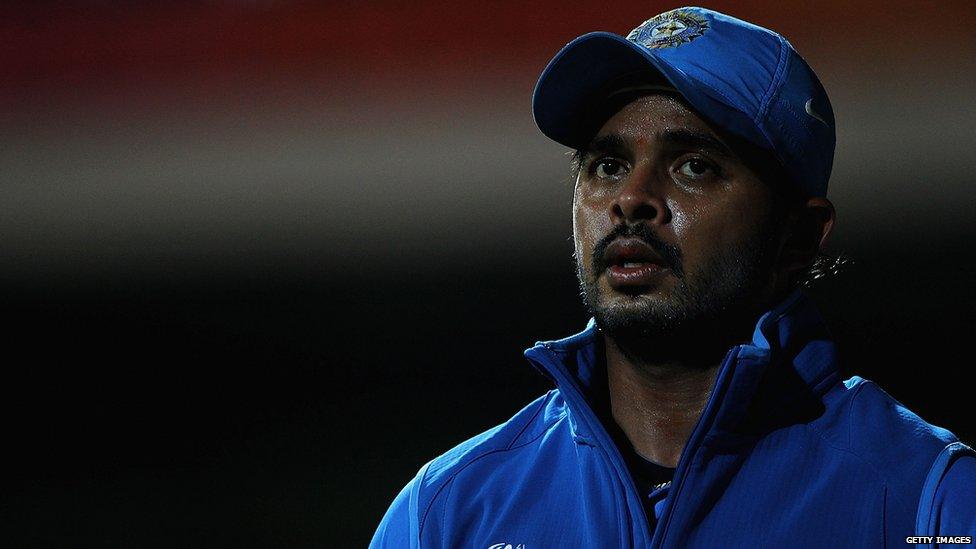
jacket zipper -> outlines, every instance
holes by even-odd
[[[555,379],[557,386],[566,398],[572,401],[581,412],[581,418],[597,438],[619,475],[624,477],[625,490],[639,505],[640,512],[636,519],[645,534],[644,545],[653,549],[663,547],[676,503],[686,472],[697,451],[705,431],[717,405],[715,396],[723,391],[728,382],[727,378],[732,358],[738,354],[741,345],[734,346],[727,352],[719,369],[711,395],[683,450],[672,481],[667,498],[670,500],[665,508],[663,516],[658,520],[655,528],[652,532],[644,511],[644,502],[619,451],[600,422],[593,413],[575,382],[563,372],[560,361],[554,355],[555,351],[544,343],[544,347],[550,355],[550,367],[544,367]],[[653,540],[657,538],[658,530],[660,530],[659,542],[655,544]],[[564,391],[564,387],[570,390]]]
[[[573,401],[583,417],[579,418],[586,423],[593,435],[598,438],[601,446],[611,462],[612,466],[617,470],[617,474],[623,478],[624,488],[631,499],[635,500],[640,511],[636,519],[645,534],[643,542],[644,547],[650,547],[652,533],[643,509],[644,502],[625,463],[618,449],[583,397],[582,393],[573,380],[564,374],[560,366],[548,368],[557,379],[557,386],[566,398]],[[555,352],[546,344],[545,349],[551,354]],[[552,357],[554,364],[559,365],[559,360]],[[563,387],[569,388],[569,392],[563,391]],[[635,518],[631,512],[631,520]]]
[[[704,433],[710,425],[715,409],[718,405],[716,395],[723,391],[728,382],[728,372],[733,356],[737,356],[741,346],[737,345],[731,348],[727,353],[719,369],[712,392],[704,410],[700,416],[681,454],[667,497],[670,501],[666,505],[663,516],[658,520],[655,530],[652,534],[652,549],[664,547],[673,513],[688,469],[698,451]],[[653,539],[657,539],[658,543],[653,543]]]

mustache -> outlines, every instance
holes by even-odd
[[[624,237],[632,237],[637,238],[652,248],[664,261],[666,267],[670,268],[673,274],[679,278],[683,277],[682,262],[682,253],[678,247],[667,244],[657,237],[651,229],[645,223],[631,225],[623,224],[615,226],[611,232],[597,243],[594,249],[592,259],[592,271],[594,276],[607,268],[604,260],[607,248],[614,240]]]

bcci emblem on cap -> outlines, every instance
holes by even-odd
[[[704,34],[709,28],[708,21],[703,17],[693,12],[682,10],[673,10],[661,14],[646,21],[630,33],[626,38],[646,47],[654,49],[676,47],[684,43],[688,43]]]

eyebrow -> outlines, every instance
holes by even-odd
[[[658,136],[667,146],[686,149],[703,150],[724,156],[735,158],[736,156],[732,150],[719,139],[708,133],[684,129],[676,129],[663,131]],[[628,148],[625,138],[618,134],[608,134],[596,138],[581,150],[581,158],[585,158],[593,155],[619,153]]]
[[[619,134],[608,134],[603,136],[598,137],[593,140],[580,151],[582,158],[600,154],[605,154],[618,153],[627,148],[625,141]]]
[[[733,151],[724,143],[712,134],[684,129],[677,129],[663,132],[659,137],[666,143],[672,146],[683,148],[699,150],[705,150],[728,157],[736,157]]]

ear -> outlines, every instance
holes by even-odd
[[[826,246],[834,225],[836,214],[833,205],[828,199],[821,197],[808,198],[794,215],[783,243],[780,264],[787,279],[791,279],[798,272],[808,268],[816,258],[820,250]]]

